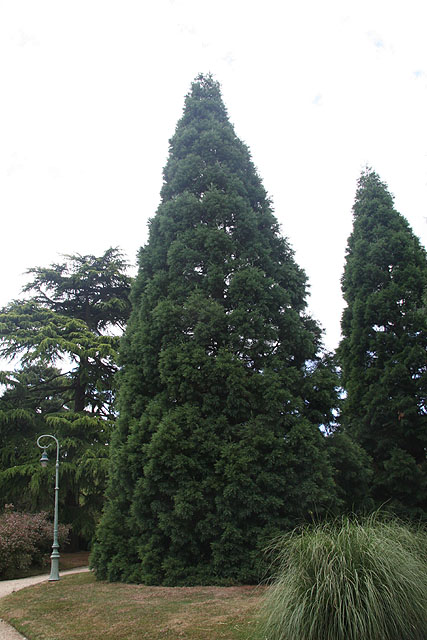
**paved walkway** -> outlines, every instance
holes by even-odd
[[[47,581],[49,577],[49,573],[47,573],[42,575],[19,579],[12,580],[0,581],[0,598],[26,587],[42,582]],[[4,621],[0,619],[0,640],[27,640],[11,626]],[[88,571],[87,567],[79,568],[60,572],[60,576]]]

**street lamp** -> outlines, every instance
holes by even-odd
[[[59,547],[58,540],[58,502],[59,480],[59,444],[57,438],[48,434],[43,434],[37,440],[37,444],[43,451],[40,461],[42,467],[46,467],[48,462],[48,458],[46,450],[51,444],[43,445],[39,443],[42,438],[52,438],[56,443],[57,452],[56,459],[55,495],[54,520],[54,524],[53,541],[51,559],[51,572],[49,577],[49,581],[55,581],[59,580],[59,561],[60,555],[58,551]]]

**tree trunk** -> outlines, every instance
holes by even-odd
[[[74,412],[80,412],[84,411],[86,402],[86,395],[87,381],[86,368],[87,360],[82,358],[80,364],[78,372],[75,380],[74,395]]]

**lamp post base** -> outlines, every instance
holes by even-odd
[[[51,556],[51,570],[49,578],[49,581],[57,581],[60,579],[59,574],[59,562],[60,554],[59,554],[57,549],[54,549]]]

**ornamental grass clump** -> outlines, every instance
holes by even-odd
[[[348,518],[296,531],[277,540],[272,550],[277,559],[276,574],[263,602],[260,620],[260,637],[269,640],[425,640],[427,636],[427,535],[425,529],[409,527],[396,520],[385,520],[376,515],[362,520]]]

